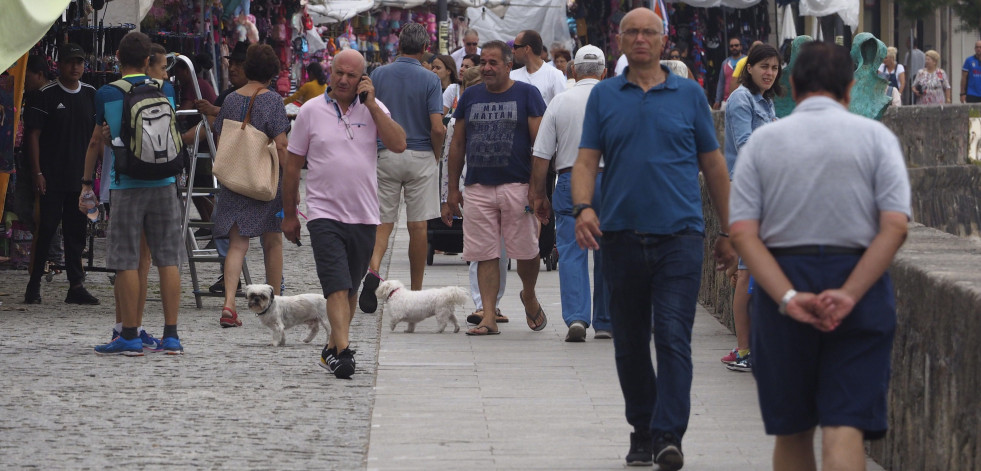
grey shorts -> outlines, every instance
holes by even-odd
[[[112,213],[109,224],[107,264],[108,268],[118,270],[137,270],[139,263],[141,234],[145,233],[153,262],[157,267],[179,266],[183,259],[183,239],[181,235],[181,213],[175,184],[161,187],[111,190]]]
[[[378,153],[377,174],[380,219],[382,223],[393,223],[398,217],[400,199],[404,188],[406,207],[406,221],[411,222],[426,221],[440,216],[440,204],[438,168],[432,151],[407,150],[402,153],[396,153],[382,148]]]
[[[321,283],[324,297],[328,297],[332,293],[345,290],[352,294],[356,293],[360,286],[361,280],[367,272],[375,241],[376,225],[349,224],[330,219],[313,219],[307,223],[318,277]]]

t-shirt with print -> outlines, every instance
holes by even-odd
[[[981,97],[981,61],[975,56],[970,56],[965,61],[963,67],[963,71],[967,72],[967,81],[966,94],[977,97]]]
[[[108,84],[98,89],[96,96],[96,122],[109,124],[111,137],[115,139],[120,135],[123,112],[123,102],[124,96],[123,91],[114,86]],[[110,189],[151,188],[165,186],[175,183],[176,179],[172,177],[156,180],[145,180],[133,178],[122,174],[116,175],[115,165],[109,165],[110,171]],[[171,105],[175,107],[175,94],[173,86],[168,82],[164,82],[163,91]],[[123,78],[132,84],[139,84],[150,79],[146,74],[124,76]]]
[[[53,80],[38,90],[27,93],[24,114],[24,124],[27,129],[40,129],[39,146],[40,170],[44,174],[47,188],[58,191],[75,192],[80,191],[86,151],[95,125],[95,87],[81,82],[75,90],[69,90],[57,80]],[[12,109],[9,115],[12,121],[13,114]]]
[[[509,89],[500,93],[490,93],[483,83],[470,87],[464,91],[453,117],[458,120],[465,120],[466,130],[466,154],[467,172],[465,184],[499,185],[510,183],[529,183],[531,170],[531,140],[527,118],[543,116],[546,106],[537,87],[516,80]]]
[[[348,107],[347,112],[341,115],[340,106],[325,94],[307,102],[301,107],[293,126],[287,149],[290,153],[306,157],[308,170],[306,177],[306,189],[307,207],[310,220],[325,218],[348,224],[363,224],[376,225],[380,223],[377,193],[377,127],[367,107],[356,100]],[[385,114],[390,116],[390,112],[380,100],[376,101]],[[344,117],[350,124],[350,135]]]

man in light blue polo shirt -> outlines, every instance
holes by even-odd
[[[692,376],[691,335],[701,276],[704,232],[698,171],[702,172],[722,227],[715,244],[716,269],[723,269],[737,260],[727,237],[729,178],[725,161],[719,149],[707,99],[697,83],[673,74],[658,62],[662,47],[663,21],[649,9],[638,8],[628,13],[620,23],[619,45],[629,64],[623,75],[596,84],[587,103],[579,154],[573,169],[572,194],[577,241],[582,248],[601,249],[604,279],[610,290],[609,312],[612,323],[617,369],[625,401],[627,420],[634,428],[626,464],[637,466],[657,462],[661,470],[678,470],[684,465],[681,442],[689,421]],[[601,154],[605,164],[599,215],[590,207]],[[652,319],[657,328],[654,337],[658,369],[655,375],[650,349]]]
[[[381,223],[377,229],[375,245],[359,302],[362,312],[371,313],[378,307],[374,292],[381,280],[377,274],[399,211],[400,199],[404,190],[407,227],[410,237],[409,248],[411,290],[421,290],[427,254],[427,220],[440,217],[440,204],[437,161],[441,155],[446,129],[442,122],[442,92],[439,77],[422,67],[419,60],[429,45],[429,34],[421,24],[408,23],[399,35],[400,55],[394,63],[376,69],[371,75],[378,99],[385,103],[394,119],[406,132],[407,149],[400,153],[389,151],[379,140],[378,169],[378,198]]]

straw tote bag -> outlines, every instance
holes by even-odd
[[[242,195],[261,201],[271,201],[276,197],[279,181],[279,159],[275,142],[263,132],[250,124],[252,108],[259,90],[255,91],[250,100],[242,123],[228,118],[223,121],[221,134],[213,168],[213,173],[223,187]]]

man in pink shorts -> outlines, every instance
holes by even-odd
[[[484,312],[495,313],[500,274],[499,261],[502,240],[509,256],[518,260],[516,269],[524,287],[519,295],[524,306],[528,325],[533,331],[540,331],[547,325],[547,318],[535,294],[539,265],[538,236],[541,222],[547,222],[550,208],[544,194],[537,194],[529,187],[532,158],[531,151],[545,108],[545,103],[538,89],[531,85],[509,79],[514,57],[511,48],[501,41],[492,41],[482,45],[480,65],[483,83],[468,88],[461,97],[454,115],[456,121],[449,157],[449,187],[447,202],[455,214],[464,216],[464,259],[478,264],[478,284]],[[478,336],[499,334],[495,316],[484,316],[481,323],[466,333]],[[468,168],[466,179],[466,215],[460,214],[463,197],[459,185],[465,154]]]

